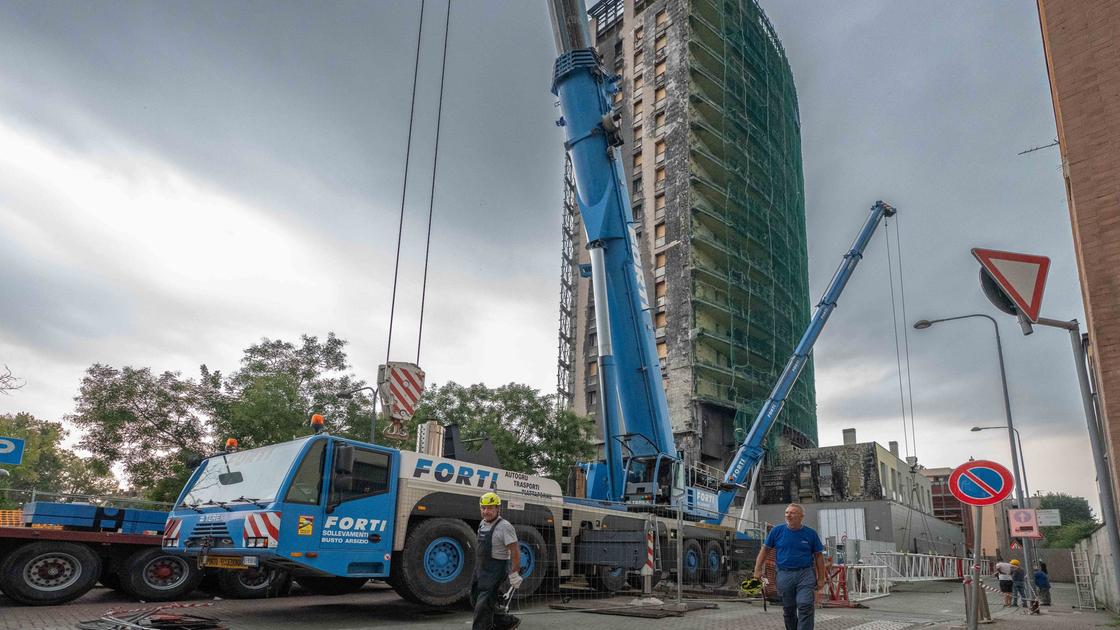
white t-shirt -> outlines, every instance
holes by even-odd
[[[1000,562],[995,565],[995,568],[997,575],[999,581],[1012,581],[1012,565],[1007,562]]]
[[[495,559],[506,560],[511,559],[511,555],[508,545],[517,542],[517,535],[515,530],[511,523],[504,519],[498,518],[492,524],[484,520],[480,521],[479,532],[485,532],[494,527],[494,523],[498,524],[491,537],[491,557]]]

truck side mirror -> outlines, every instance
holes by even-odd
[[[355,451],[352,445],[336,443],[334,449],[334,456],[330,486],[331,490],[330,497],[327,508],[328,513],[332,512],[335,506],[341,503],[341,493],[352,491],[353,483],[353,473],[355,457]]]
[[[338,443],[335,445],[334,460],[334,473],[349,476],[353,474],[355,455],[355,451],[352,445]]]

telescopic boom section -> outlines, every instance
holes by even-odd
[[[549,0],[559,55],[556,61],[552,90],[559,99],[566,147],[573,167],[578,204],[590,256],[598,349],[599,416],[602,420],[606,450],[606,466],[591,466],[588,480],[589,496],[620,500],[625,492],[623,441],[629,457],[677,457],[656,348],[654,332],[619,146],[623,143],[612,112],[610,95],[617,89],[591,44],[587,24],[587,13],[582,0]]]
[[[760,462],[764,454],[764,443],[787,399],[808,360],[814,345],[834,309],[841,294],[860,260],[867,245],[883,218],[893,216],[897,210],[881,201],[874,204],[864,225],[847,253],[820,301],[807,328],[766,401],[760,410],[752,425],[749,433],[732,460],[725,474],[718,498],[718,516],[708,521],[715,523],[720,522],[751,472]]]

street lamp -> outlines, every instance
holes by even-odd
[[[1025,454],[1022,447],[1021,440],[1021,434],[1017,428],[1001,425],[1000,426],[972,427],[969,431],[976,432],[992,429],[1009,429],[1014,432],[1018,448],[1020,464],[1022,471],[1022,477],[1024,484],[1024,491],[1029,501],[1031,494],[1029,490],[1029,486],[1027,474],[1025,468]],[[1019,506],[1025,508],[1030,506]]]
[[[914,328],[920,330],[928,329],[934,324],[938,323],[977,317],[986,319],[992,323],[995,333],[1006,419],[1012,462],[1012,471],[1015,478],[1015,489],[1017,502],[1020,507],[1025,507],[1024,490],[1024,480],[1020,470],[1019,456],[1016,446],[1016,434],[1014,430],[1001,340],[997,321],[989,315],[977,313],[973,314],[929,320],[920,320],[914,323]],[[1024,565],[1029,570],[1032,566],[1032,545],[1030,539],[1024,539],[1023,549]]]
[[[337,398],[347,400],[353,399],[354,395],[362,391],[368,391],[372,393],[376,402],[377,389],[369,386],[363,386],[347,392],[343,392],[336,394]],[[374,433],[377,414],[375,410],[371,417],[370,439],[368,443],[375,444]]]

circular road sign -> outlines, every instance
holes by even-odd
[[[979,460],[968,462],[954,469],[949,478],[949,490],[960,501],[969,505],[984,506],[996,504],[1009,496],[1013,487],[1013,480],[1010,471],[1002,465],[991,461]]]

